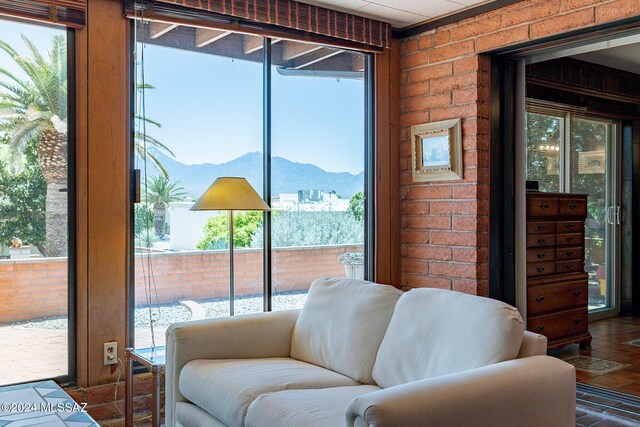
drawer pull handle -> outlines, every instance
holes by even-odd
[[[548,204],[540,204],[540,208],[543,210],[549,209],[550,205]]]
[[[568,264],[567,266],[566,264],[566,269],[569,270],[573,269],[574,265],[575,264]]]
[[[572,251],[567,251],[565,252],[566,256],[571,256],[575,253]]]
[[[538,225],[538,227],[537,227],[539,231],[543,231],[547,228],[546,227],[545,225]]]
[[[536,330],[537,332],[541,332],[546,328],[543,326],[538,326],[537,328],[536,326]]]
[[[567,242],[571,242],[575,239],[573,237],[569,237],[565,240],[567,240]]]
[[[543,296],[540,296],[536,297],[536,302],[540,303],[544,301],[545,299],[545,297]]]
[[[576,296],[577,297],[582,295],[583,293],[583,291],[581,290],[577,290],[573,292],[574,296]]]
[[[544,259],[546,255],[545,253],[538,253],[537,256],[538,259]]]
[[[578,204],[576,203],[571,203],[570,205],[569,203],[569,207],[571,210],[575,210],[578,206]]]
[[[572,229],[574,225],[575,224],[566,224],[566,228],[568,229]]]
[[[538,266],[537,271],[541,273],[545,271],[545,267],[539,267]]]
[[[546,239],[539,238],[538,240],[537,238],[537,243],[540,244],[544,244],[546,241]]]
[[[579,324],[581,323],[583,319],[581,318],[576,318],[575,320],[574,318],[574,322],[575,324]]]

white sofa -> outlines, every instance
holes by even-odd
[[[575,425],[575,371],[571,365],[546,355],[546,338],[524,331],[524,322],[515,308],[494,300],[439,289],[415,289],[404,293],[390,286],[349,279],[321,279],[312,284],[304,309],[174,324],[167,331],[166,396],[166,426],[328,427],[335,426],[493,426],[546,427]]]

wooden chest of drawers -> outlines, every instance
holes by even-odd
[[[534,192],[527,192],[527,250],[526,254],[528,330],[547,336],[549,348],[558,348],[578,341],[583,348],[590,346],[591,336],[588,330],[588,275],[584,271],[584,223],[587,213],[587,199],[586,195]]]

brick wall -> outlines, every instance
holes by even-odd
[[[400,102],[402,131],[401,135],[402,287],[437,287],[484,295],[488,295],[488,270],[489,160],[489,145],[490,59],[480,53],[494,49],[640,14],[638,0],[529,0],[454,23],[402,41],[401,48]],[[410,125],[462,117],[464,180],[453,182],[411,183]]]
[[[207,299],[228,296],[229,276],[229,251],[208,251],[204,252],[162,253],[136,255],[136,303],[145,304],[145,279],[152,270],[159,303],[168,303],[184,299]],[[0,324],[67,314],[67,261],[63,258],[42,258],[25,260],[0,260]],[[345,252],[363,251],[363,245],[336,245],[273,249],[273,291],[278,292],[306,290],[314,279],[321,277],[336,277],[345,275],[344,267],[337,258]],[[235,253],[235,287],[237,296],[257,294],[262,293],[263,273],[262,250],[238,249]]]

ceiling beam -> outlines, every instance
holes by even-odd
[[[201,48],[207,45],[223,38],[227,36],[232,33],[230,31],[214,30],[212,29],[196,28],[196,47]]]
[[[283,50],[283,60],[288,61],[319,50],[324,48],[321,46],[312,44],[286,41],[285,40]]]
[[[150,22],[149,33],[151,39],[156,39],[167,33],[172,30],[179,26],[176,24],[172,24],[160,22]]]
[[[288,68],[296,69],[296,70],[305,68],[322,61],[337,55],[345,51],[340,50],[325,48],[322,48],[315,50],[310,53],[303,56],[295,59]]]
[[[262,37],[251,36],[246,34],[244,37],[244,53],[249,54],[257,51],[262,49],[264,44]],[[271,44],[273,45],[283,40],[276,38],[271,40]]]

